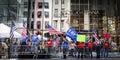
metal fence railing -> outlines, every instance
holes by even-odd
[[[29,45],[31,46],[27,45],[12,45],[10,53],[11,54],[11,58],[15,57],[18,58],[20,57],[18,56],[22,56],[23,57],[24,56],[25,58],[25,54],[29,59],[29,55],[31,55],[33,59],[34,58],[38,58],[40,56],[45,56],[43,57],[50,55],[51,58],[61,58],[59,59],[63,58],[63,53],[64,55],[63,50],[62,46],[53,47],[55,46],[50,47],[43,45]],[[75,58],[75,55],[77,59],[78,54],[78,50],[76,47],[73,51],[70,47],[71,46],[68,46],[66,52],[67,57],[68,57],[73,55]],[[6,56],[7,59],[9,54],[8,51],[9,50],[3,50],[5,49],[1,50],[0,51],[0,56]],[[109,57],[112,57],[117,55],[120,54],[120,52],[119,51],[113,52],[109,51]],[[84,54],[84,55],[88,55],[87,51],[88,53],[88,48],[84,47],[84,52],[83,50]],[[96,58],[96,53],[94,49],[92,52],[94,58],[95,56]],[[120,57],[120,56],[116,56],[119,57]],[[114,56],[111,56],[112,55]]]

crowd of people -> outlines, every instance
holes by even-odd
[[[99,42],[100,43],[96,45],[96,44],[92,38],[86,38],[86,42],[81,42],[73,40],[70,40],[70,41],[64,36],[59,36],[55,37],[51,36],[46,40],[37,40],[37,42],[30,41],[32,40],[30,39],[25,40],[27,41],[18,42],[18,40],[13,40],[12,43],[12,52],[13,56],[16,56],[18,54],[28,54],[26,53],[33,54],[39,54],[44,55],[42,54],[49,55],[55,55],[60,52],[63,52],[62,57],[66,59],[69,55],[70,56],[74,58],[79,58],[77,59],[82,58],[80,59],[87,58],[93,58],[94,56],[93,57],[93,52],[96,52],[97,56],[96,54],[96,58],[100,58],[101,57],[106,58],[110,55],[108,54],[110,50],[110,49],[113,45],[113,43],[107,39],[100,38]],[[9,54],[4,52],[8,51],[9,53],[9,45],[6,43],[2,41],[0,41],[0,53],[3,52],[5,53],[5,55],[9,56],[7,55]],[[0,56],[2,56],[1,54]],[[120,49],[119,50],[120,52]],[[19,52],[21,53],[18,53]]]

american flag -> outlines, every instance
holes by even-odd
[[[23,24],[22,35],[25,39],[26,37],[26,23],[27,22],[23,21]]]
[[[63,34],[63,32],[58,31],[48,24],[48,30],[50,34]]]
[[[14,32],[16,28],[15,25],[16,24],[12,21],[11,25],[10,34],[10,38],[11,40],[14,36]]]
[[[58,35],[55,35],[55,39],[56,47],[58,46],[60,38]]]
[[[97,35],[96,28],[94,26],[93,36],[95,40],[95,44],[98,45],[99,44],[99,40]]]

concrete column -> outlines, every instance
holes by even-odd
[[[84,15],[84,30],[89,30],[90,28],[90,24],[89,26],[90,22],[90,19],[88,10],[85,10]]]

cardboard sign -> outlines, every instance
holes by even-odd
[[[77,35],[77,41],[81,42],[85,42],[86,38],[86,35]]]

